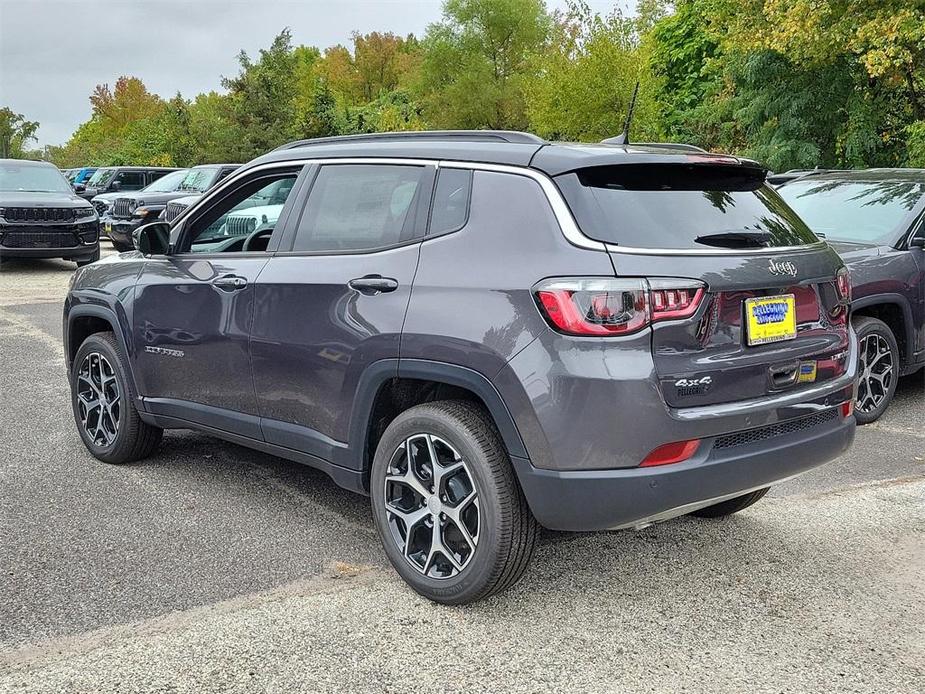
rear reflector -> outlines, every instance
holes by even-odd
[[[694,439],[685,441],[671,443],[660,446],[649,453],[640,465],[640,467],[658,466],[672,464],[682,462],[691,458],[696,452],[700,443],[700,439]]]
[[[841,414],[844,419],[852,415],[854,410],[854,401],[848,401],[841,404]]]

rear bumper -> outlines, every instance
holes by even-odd
[[[794,433],[785,433],[766,439],[721,448],[716,446],[719,437],[704,439],[695,457],[683,463],[658,467],[579,471],[560,471],[535,468],[526,459],[512,458],[520,482],[534,516],[545,527],[556,530],[589,531],[638,526],[680,515],[798,475],[838,457],[850,447],[855,435],[855,417],[844,418],[836,409],[834,417],[819,425]]]

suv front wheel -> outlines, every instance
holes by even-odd
[[[81,439],[92,455],[103,462],[118,464],[130,462],[144,458],[151,454],[159,444],[163,431],[142,421],[134,407],[135,393],[118,344],[112,332],[92,334],[82,343],[76,354],[71,367],[71,387],[73,412]]]
[[[388,426],[378,444],[371,471],[371,500],[375,523],[388,558],[403,579],[421,595],[444,604],[467,604],[504,590],[519,579],[527,567],[536,542],[537,528],[497,432],[483,409],[464,401],[440,401],[416,406],[402,413]]]

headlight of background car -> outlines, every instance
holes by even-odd
[[[140,206],[134,210],[133,215],[135,217],[144,219],[151,215],[152,217],[156,216],[156,212],[146,207]]]

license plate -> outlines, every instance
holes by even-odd
[[[759,345],[792,339],[796,337],[796,322],[795,299],[793,295],[783,295],[779,296],[747,299],[745,304],[747,324],[747,337],[748,345]]]

